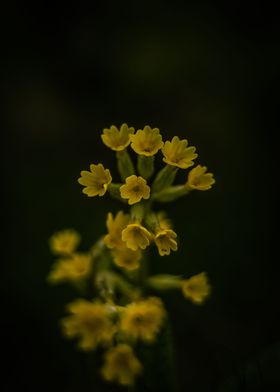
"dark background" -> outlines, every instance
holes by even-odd
[[[7,390],[16,385],[31,391],[40,389],[64,391],[101,390],[115,391],[115,385],[105,386],[97,380],[92,381],[85,355],[77,352],[72,344],[62,338],[58,326],[65,304],[77,296],[69,287],[48,287],[46,278],[53,260],[48,248],[48,238],[56,230],[73,227],[83,235],[82,248],[87,249],[105,230],[105,218],[108,210],[115,212],[121,207],[108,197],[91,199],[84,196],[77,181],[80,170],[100,161],[114,173],[114,154],[101,143],[100,134],[103,128],[125,122],[138,129],[147,124],[160,128],[164,139],[177,135],[196,146],[199,154],[198,162],[208,167],[215,175],[217,183],[211,191],[193,193],[187,198],[168,205],[167,210],[180,237],[180,246],[177,253],[165,258],[153,254],[151,271],[190,275],[207,270],[213,287],[213,295],[204,307],[194,307],[178,293],[165,297],[173,328],[176,353],[176,377],[181,391],[223,391],[279,390],[279,287],[277,271],[278,254],[272,253],[279,247],[273,226],[276,209],[277,163],[276,138],[279,127],[277,82],[279,69],[278,14],[268,3],[254,3],[254,6],[213,2],[130,1],[121,3],[93,3],[90,8],[80,3],[66,6],[34,5],[11,3],[3,13],[2,51],[5,101],[8,105],[3,117],[8,117],[8,128],[3,121],[2,158],[3,230],[4,234],[3,257],[4,274],[1,280],[2,304],[1,322],[4,327],[2,356],[6,366],[4,381]],[[182,170],[177,181],[185,180]]]

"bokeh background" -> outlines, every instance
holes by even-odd
[[[105,230],[106,211],[117,211],[120,205],[108,197],[91,199],[84,196],[77,181],[80,171],[93,163],[102,162],[115,173],[114,154],[101,143],[100,134],[103,128],[125,122],[137,128],[149,125],[159,127],[166,140],[177,134],[197,147],[200,163],[207,166],[215,175],[217,183],[211,191],[195,193],[166,207],[181,239],[178,252],[162,259],[154,253],[151,271],[190,275],[207,270],[213,286],[213,296],[203,307],[196,307],[187,302],[179,293],[163,296],[170,314],[174,335],[177,383],[180,391],[244,391],[279,390],[279,279],[277,273],[277,256],[272,256],[277,243],[273,227],[276,202],[277,168],[276,163],[275,130],[279,125],[276,86],[279,70],[279,47],[277,39],[277,13],[267,4],[255,3],[253,7],[213,2],[148,1],[119,3],[96,2],[89,7],[79,3],[56,7],[11,2],[4,14],[4,72],[3,90],[6,94],[8,128],[3,124],[2,156],[3,215],[4,246],[3,259],[4,273],[1,279],[3,332],[6,391],[18,384],[30,391],[41,389],[56,391],[118,391],[114,385],[105,385],[92,376],[85,355],[76,351],[73,344],[61,338],[58,321],[64,313],[64,305],[75,297],[75,292],[68,287],[48,287],[46,278],[53,260],[48,248],[48,238],[56,230],[73,227],[83,235],[82,248],[87,249]],[[143,391],[165,390],[159,379],[153,386],[143,386]],[[185,180],[182,170],[177,181]],[[165,365],[159,359],[158,368]]]

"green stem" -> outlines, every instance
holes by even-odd
[[[120,187],[124,184],[116,183],[111,183],[108,188],[108,190],[111,196],[115,199],[116,199],[121,202],[127,204],[127,200],[122,198],[120,192]]]
[[[157,193],[159,192],[166,187],[167,187],[171,186],[175,178],[178,168],[174,167],[175,166],[166,165],[157,175],[153,183],[152,187],[152,191],[153,193]]]
[[[118,170],[120,174],[122,181],[125,181],[126,178],[136,173],[135,172],[134,166],[129,154],[126,149],[122,151],[119,151],[116,153]]]
[[[175,186],[171,186],[166,188],[159,192],[153,194],[152,199],[161,202],[170,202],[175,200],[186,195],[190,192],[191,189],[185,185],[179,185]]]
[[[147,345],[139,347],[139,357],[144,365],[144,371],[145,377],[139,380],[136,390],[139,392],[143,391],[164,392],[178,392],[178,384],[177,379],[174,346],[173,338],[171,328],[168,320],[167,320],[158,337],[156,342],[149,346]]]
[[[138,171],[141,176],[145,179],[147,180],[147,179],[151,178],[154,172],[154,156],[147,157],[147,156],[142,155],[138,155],[137,166]]]

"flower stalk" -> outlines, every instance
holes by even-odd
[[[133,388],[137,385],[151,388],[153,382],[149,375],[149,369],[155,370],[155,362],[159,360],[166,365],[156,381],[163,380],[164,390],[175,391],[175,373],[174,356],[168,316],[162,298],[153,294],[178,289],[186,299],[197,305],[203,304],[212,290],[206,273],[202,272],[190,277],[179,276],[165,273],[150,276],[150,266],[154,260],[148,256],[150,247],[154,247],[160,257],[167,256],[178,250],[178,236],[165,211],[154,210],[154,201],[161,203],[172,202],[187,195],[191,191],[204,191],[210,189],[215,182],[212,173],[208,173],[206,166],[197,165],[189,171],[184,184],[174,184],[178,170],[186,170],[193,166],[197,155],[195,147],[189,146],[186,139],[181,140],[176,136],[170,141],[163,141],[159,129],[147,125],[137,130],[123,123],[119,128],[113,125],[104,129],[101,138],[104,144],[116,154],[119,177],[114,183],[110,171],[100,163],[90,165],[90,171],[83,170],[78,181],[83,187],[82,192],[89,197],[104,196],[107,192],[113,198],[121,202],[125,211],[121,210],[116,213],[108,212],[106,220],[106,233],[93,244],[88,252],[78,252],[81,236],[73,229],[63,230],[54,234],[50,239],[50,250],[57,257],[48,276],[49,283],[56,284],[67,283],[78,291],[80,297],[67,305],[66,310],[68,314],[61,322],[63,333],[68,339],[76,339],[78,348],[84,352],[102,351],[103,362],[99,371],[104,380],[117,383],[127,388]],[[164,167],[155,174],[155,155],[161,151],[163,155]],[[137,155],[137,169],[133,164],[127,148],[132,149]]]

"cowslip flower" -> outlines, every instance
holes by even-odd
[[[207,167],[205,166],[198,165],[189,172],[188,176],[188,180],[186,186],[191,189],[199,190],[204,191],[210,189],[215,182],[215,180],[212,173],[207,173]]]
[[[51,251],[55,254],[62,255],[69,255],[73,253],[76,249],[80,241],[80,235],[74,230],[70,229],[66,229],[55,233],[50,237],[49,243]]]
[[[143,249],[150,245],[150,242],[152,238],[152,234],[143,226],[139,223],[130,223],[132,224],[128,224],[126,228],[122,231],[122,240],[126,242],[126,246],[130,249],[134,250],[135,251],[140,248]]]
[[[106,352],[105,357],[105,361],[104,365],[101,370],[101,374],[106,381],[113,381],[118,383],[124,386],[130,386],[134,384],[135,379],[142,371],[142,366],[140,362],[134,354],[132,349],[130,345],[124,344],[118,344],[117,346],[112,348]]]
[[[196,148],[194,147],[187,147],[189,142],[185,139],[181,140],[176,136],[171,139],[171,142],[167,140],[162,148],[162,152],[164,156],[163,161],[169,165],[178,167],[184,169],[188,168],[194,164],[193,160],[198,156],[195,152]]]
[[[155,297],[151,297],[146,299],[141,300],[138,302],[134,302],[127,305],[121,314],[120,327],[127,337],[133,340],[141,340],[146,342],[150,342],[154,341],[157,335],[161,328],[166,315],[166,312],[160,299]]]
[[[182,287],[183,293],[186,298],[191,300],[193,303],[198,305],[202,304],[205,300],[210,294],[211,288],[210,283],[209,285],[207,274],[203,272],[196,275],[195,275],[188,279],[182,281]]]
[[[115,332],[115,328],[110,319],[109,314],[105,305],[98,302],[92,302],[82,299],[78,299],[69,304],[67,308],[72,315],[62,319],[62,327],[67,338],[79,338],[78,347],[83,350],[86,351],[94,350],[98,344],[109,345],[112,341],[113,336]]]
[[[177,234],[171,229],[158,229],[154,237],[154,241],[158,249],[160,256],[169,255],[170,255],[171,250],[173,251],[177,251],[178,247],[176,242]]]
[[[128,205],[132,205],[138,202],[143,198],[144,199],[149,199],[150,195],[150,188],[147,184],[146,180],[141,177],[141,176],[132,175],[126,178],[126,183],[120,187],[120,193],[122,198],[127,199],[128,199]]]
[[[103,196],[106,192],[110,183],[112,182],[112,178],[109,169],[105,169],[102,164],[90,164],[90,171],[81,171],[81,176],[78,180],[79,183],[86,187],[81,191],[85,194],[90,197],[97,196]]]
[[[174,230],[171,229],[171,221],[169,220],[164,212],[160,212],[154,215],[153,222],[151,222],[153,226],[154,236],[154,241],[158,249],[160,256],[169,255],[171,250],[177,251],[177,243],[176,241],[177,235]]]
[[[106,234],[104,238],[104,242],[107,247],[111,249],[114,248],[123,248],[126,246],[124,241],[122,239],[122,231],[127,227],[130,218],[128,214],[124,214],[123,211],[119,211],[115,217],[115,219],[112,214],[113,213],[108,213],[107,217],[106,224],[108,230],[108,234]]]
[[[111,149],[115,151],[121,151],[125,149],[130,143],[130,135],[134,133],[134,131],[135,131],[133,127],[130,127],[125,123],[121,125],[120,129],[113,125],[108,129],[106,127],[103,131],[103,135],[102,133],[101,138],[104,144]]]
[[[143,130],[139,129],[134,135],[130,135],[131,147],[137,154],[147,156],[149,157],[154,155],[163,147],[162,137],[158,128],[153,128],[153,129],[149,126],[145,126]]]
[[[172,228],[172,224],[171,220],[167,217],[167,214],[163,211],[161,211],[156,214],[158,225],[160,228],[161,229],[170,229]]]
[[[92,265],[92,259],[89,254],[75,253],[70,257],[65,259],[61,259],[56,262],[53,267],[48,277],[49,283],[59,283],[65,281],[74,282],[83,279],[89,275],[91,271]]]
[[[138,268],[139,268],[140,264],[141,256],[141,251],[138,250],[134,251],[128,248],[124,248],[122,249],[113,249],[111,253],[112,254],[113,262],[118,266],[125,269],[130,270],[134,270]]]

